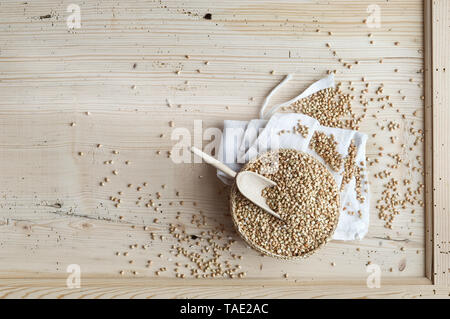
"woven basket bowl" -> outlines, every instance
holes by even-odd
[[[265,255],[279,259],[286,260],[298,260],[306,258],[310,256],[326,245],[331,239],[337,226],[339,218],[339,209],[338,209],[336,218],[336,222],[329,234],[326,240],[314,249],[308,252],[298,256],[286,256],[277,254],[273,252],[267,250],[257,245],[248,238],[240,229],[238,225],[236,214],[236,194],[239,194],[239,190],[237,188],[236,182],[234,182],[231,189],[230,198],[230,207],[233,224],[236,230],[248,245],[257,251]],[[334,185],[338,198],[338,203],[340,203],[338,187],[333,177],[326,167],[321,163],[308,154],[303,152],[298,151],[293,149],[285,149],[288,150],[292,150],[312,158],[317,164],[323,167],[325,172],[329,174],[330,179]],[[260,155],[246,164],[241,171],[247,170],[249,166],[264,157],[267,157],[278,153],[278,151],[270,151]],[[266,212],[260,212],[264,214]]]

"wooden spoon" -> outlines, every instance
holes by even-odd
[[[265,177],[250,171],[242,171],[237,173],[221,162],[198,149],[194,147],[190,147],[192,152],[200,157],[207,163],[220,170],[230,177],[236,180],[236,184],[241,194],[258,206],[276,218],[281,219],[281,217],[268,206],[265,199],[262,196],[262,190],[267,187],[271,187],[276,186],[276,183]]]

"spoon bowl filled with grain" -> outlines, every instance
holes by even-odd
[[[250,201],[240,193],[235,182],[231,190],[230,202],[232,219],[235,227],[244,240],[253,248],[266,255],[281,259],[294,260],[308,257],[330,241],[338,223],[340,199],[337,185],[332,175],[324,165],[308,154],[292,149],[282,149],[262,154],[245,165],[242,170],[255,172],[275,182],[276,186],[264,188],[261,194],[266,200],[269,207],[280,215],[281,219],[272,216]]]

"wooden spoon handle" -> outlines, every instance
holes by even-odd
[[[192,152],[200,157],[207,163],[215,167],[223,172],[227,175],[232,178],[236,177],[237,173],[221,162],[209,155],[194,147],[191,147],[191,152]]]

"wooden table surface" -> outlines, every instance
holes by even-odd
[[[237,240],[231,251],[244,257],[239,263],[248,276],[242,279],[201,279],[208,285],[285,282],[287,291],[292,283],[352,282],[365,288],[367,276],[366,263],[378,264],[382,271],[382,280],[405,283],[422,283],[425,275],[424,208],[407,206],[396,218],[392,230],[386,229],[375,208],[386,180],[372,178],[389,162],[386,156],[380,158],[380,163],[370,168],[372,198],[370,231],[362,241],[334,241],[309,259],[298,262],[279,261],[260,255],[247,247],[233,229],[228,212],[227,191],[207,164],[175,164],[165,155],[177,141],[171,140],[170,120],[177,127],[189,128],[193,136],[201,137],[202,131],[194,131],[194,121],[201,120],[203,128],[222,127],[223,119],[256,119],[264,96],[288,73],[296,73],[295,78],[274,98],[273,103],[284,101],[296,95],[314,81],[324,77],[328,70],[337,70],[336,79],[346,89],[352,80],[358,98],[364,76],[370,84],[371,95],[382,83],[395,107],[382,110],[379,103],[371,103],[360,130],[370,135],[367,147],[368,159],[376,158],[381,145],[389,152],[401,152],[400,143],[411,145],[414,141],[407,130],[423,128],[423,2],[418,0],[396,0],[379,2],[381,26],[373,29],[363,21],[370,15],[366,10],[374,1],[198,1],[86,1],[78,3],[81,10],[81,28],[69,30],[66,23],[70,1],[39,0],[27,2],[0,1],[0,279],[6,286],[17,278],[28,278],[22,288],[0,288],[0,296],[21,297],[96,296],[91,294],[65,289],[68,264],[79,264],[82,278],[113,278],[127,283],[153,279],[164,289],[157,296],[184,296],[168,288],[184,281],[174,277],[173,264],[177,260],[169,251],[175,240],[168,233],[168,224],[182,223],[188,233],[198,231],[190,222],[192,214],[202,211],[209,221],[206,229],[223,225],[226,235]],[[161,192],[160,212],[136,203],[138,197],[155,198],[155,192]],[[403,168],[393,171],[395,177],[411,176],[413,183],[424,181],[422,176]],[[406,159],[423,158],[423,144],[401,154]],[[44,288],[45,278],[60,278],[61,287],[53,290]],[[392,133],[379,127],[393,120],[399,122],[402,128]],[[123,296],[105,284],[102,296]],[[169,269],[156,279],[154,270],[165,265]],[[216,291],[213,296],[233,296],[232,290]],[[164,236],[165,240],[150,240],[150,232]],[[135,244],[150,245],[148,249],[128,249]],[[109,196],[123,199],[117,209]],[[362,107],[356,100],[353,110],[362,115]],[[135,188],[144,182],[149,183],[140,193]],[[339,59],[354,65],[352,69],[343,66]],[[389,138],[395,134],[399,141],[391,145]],[[185,279],[185,285],[198,283],[195,279]],[[152,268],[145,268],[147,260],[153,260]],[[104,178],[110,179],[104,186],[99,186]],[[198,297],[210,292],[198,290]],[[129,251],[128,257],[115,253]],[[211,12],[211,20],[203,17]],[[182,218],[175,219],[179,210]]]

